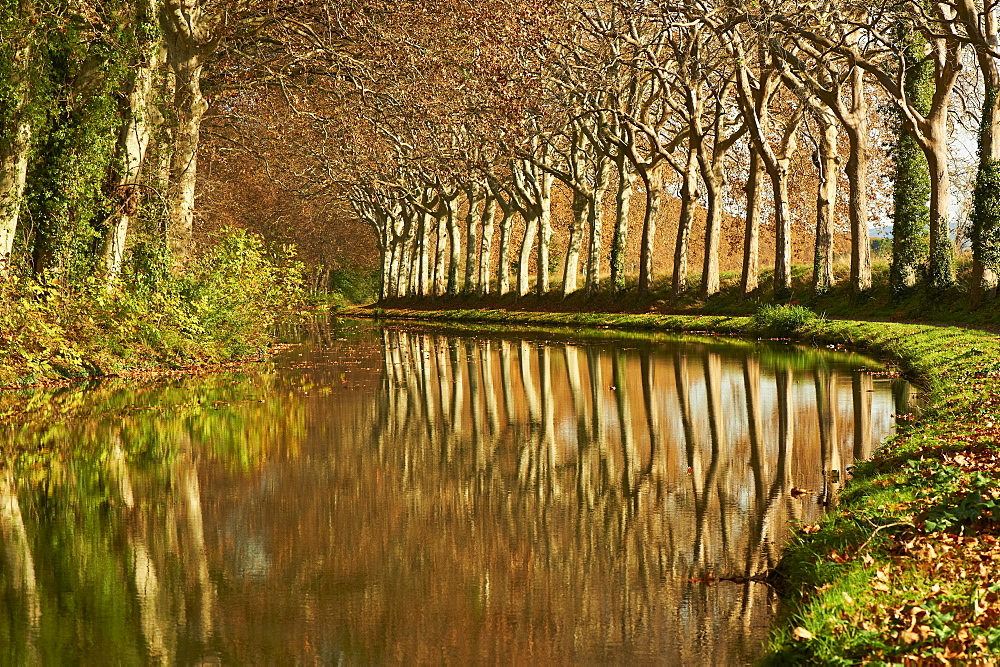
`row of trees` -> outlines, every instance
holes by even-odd
[[[780,299],[791,291],[792,238],[797,220],[815,222],[814,288],[820,293],[833,285],[835,238],[844,230],[850,238],[850,289],[861,294],[872,286],[869,227],[887,214],[870,206],[882,179],[880,144],[891,146],[894,192],[891,284],[896,292],[906,291],[923,277],[936,289],[955,281],[950,144],[957,121],[978,120],[979,161],[968,234],[973,249],[973,299],[994,294],[997,286],[1000,134],[992,122],[997,103],[996,20],[990,4],[899,1],[875,9],[834,1],[811,3],[616,2],[604,0],[552,1],[522,17],[523,7],[497,14],[491,22],[465,25],[457,36],[414,31],[413,41],[429,65],[370,82],[347,127],[315,105],[308,110],[312,122],[349,140],[332,161],[358,215],[376,229],[383,252],[383,297],[469,293],[549,291],[553,187],[563,187],[572,199],[573,217],[561,260],[563,294],[577,291],[580,266],[585,264],[583,289],[590,295],[609,272],[613,289],[623,290],[630,238],[637,234],[639,293],[652,289],[657,231],[666,197],[675,193],[681,202],[673,248],[673,292],[688,287],[693,223],[705,211],[700,293],[707,298],[719,290],[720,237],[726,215],[745,219],[741,289],[749,294],[759,287],[761,232],[774,226],[774,291]],[[629,229],[630,209],[636,192],[645,193],[641,229]],[[448,5],[435,15],[448,26],[466,19],[470,10]],[[789,193],[810,183],[810,200]],[[529,285],[529,265],[533,260],[536,282]],[[732,186],[745,183],[745,198]]]
[[[640,293],[652,290],[664,210],[671,195],[679,201],[670,261],[674,294],[688,288],[693,243],[703,246],[700,291],[705,298],[719,290],[721,231],[726,220],[742,221],[742,291],[759,288],[762,251],[774,236],[774,290],[780,299],[791,289],[792,239],[804,221],[815,222],[814,285],[818,292],[831,287],[837,238],[850,237],[852,291],[862,293],[871,286],[869,226],[886,215],[871,208],[884,175],[881,145],[891,145],[894,189],[892,283],[904,292],[922,277],[937,288],[954,281],[951,140],[956,121],[978,120],[979,159],[968,235],[973,251],[973,299],[995,293],[1000,259],[1000,132],[993,123],[997,102],[996,21],[990,4],[901,1],[870,9],[832,0],[802,6],[791,2],[739,3],[579,0],[447,2],[168,0],[56,3],[49,0],[5,0],[0,9],[0,251],[6,272],[12,267],[119,275],[128,256],[147,260],[149,247],[164,248],[175,269],[190,255],[203,118],[211,120],[212,142],[263,155],[268,175],[300,196],[342,201],[375,230],[382,253],[382,296],[549,292],[551,267],[561,265],[561,292],[596,291],[607,274],[614,290],[622,290],[634,254]],[[552,202],[565,194],[572,204],[564,244],[553,245]]]

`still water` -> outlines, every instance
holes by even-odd
[[[744,580],[775,565],[793,522],[814,522],[833,502],[854,458],[866,457],[908,407],[910,385],[870,373],[878,364],[846,353],[715,338],[433,328],[411,324],[338,323],[313,325],[268,364],[248,370],[149,382],[109,383],[0,400],[44,416],[45,427],[6,425],[1,440],[27,449],[0,470],[0,663],[168,663],[637,662],[741,664],[758,655],[778,600],[768,585]]]

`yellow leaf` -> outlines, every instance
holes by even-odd
[[[811,632],[800,626],[796,626],[792,632],[793,638],[798,641],[806,640],[810,640],[813,638],[813,634]]]

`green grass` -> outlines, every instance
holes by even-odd
[[[766,269],[761,272],[760,288],[750,295],[740,293],[740,273],[727,271],[721,275],[721,291],[704,301],[699,297],[700,275],[692,275],[687,282],[688,287],[676,300],[672,297],[670,281],[664,276],[657,278],[649,295],[639,296],[633,277],[622,294],[612,294],[606,289],[598,290],[587,300],[582,289],[566,298],[562,296],[557,281],[548,295],[540,296],[533,293],[522,297],[494,294],[483,298],[466,295],[451,297],[419,298],[414,297],[385,303],[385,307],[414,309],[451,310],[474,308],[558,312],[616,312],[752,316],[763,306],[775,303],[772,285],[772,270]],[[873,287],[862,295],[854,296],[849,287],[849,266],[842,261],[836,267],[837,282],[832,289],[819,296],[812,292],[812,267],[805,265],[792,266],[792,294],[786,303],[805,307],[830,319],[905,321],[957,324],[974,327],[993,328],[1000,327],[1000,309],[990,302],[974,309],[969,306],[969,295],[971,267],[967,258],[957,261],[957,280],[950,288],[934,290],[919,282],[905,294],[894,295],[889,285],[889,259],[876,256],[873,260]]]
[[[816,526],[800,527],[775,573],[787,605],[774,627],[765,664],[854,664],[861,661],[896,663],[909,660],[977,661],[1000,656],[1000,394],[1000,338],[987,332],[948,326],[824,319],[805,312],[761,312],[758,316],[537,312],[490,310],[427,311],[378,309],[377,316],[450,322],[555,327],[595,327],[692,332],[705,331],[753,336],[768,335],[779,325],[791,338],[819,345],[837,344],[890,361],[927,389],[926,407],[867,461],[858,463],[835,508]]]

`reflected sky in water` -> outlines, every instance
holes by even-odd
[[[0,536],[2,540],[0,658],[4,664],[75,661],[276,663],[653,661],[691,664],[739,664],[757,656],[778,600],[766,584],[744,581],[775,565],[794,521],[814,522],[833,503],[854,459],[867,456],[909,406],[910,385],[865,371],[878,366],[860,357],[827,351],[726,339],[590,332],[497,332],[393,323],[315,322],[281,350],[273,363],[250,370],[143,383],[112,383],[0,399],[0,410],[16,399],[49,416],[44,427],[7,425],[1,437],[25,450],[0,472]]]

